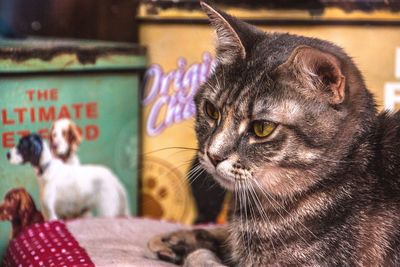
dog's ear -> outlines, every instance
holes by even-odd
[[[71,146],[75,149],[79,146],[82,140],[82,137],[79,129],[75,123],[71,122],[70,121],[68,132],[68,141]]]
[[[22,226],[23,225],[29,225],[32,216],[30,216],[36,209],[36,207],[32,198],[29,194],[25,189],[21,188],[17,193],[19,200],[18,210],[15,212],[18,212],[18,216],[21,221]]]
[[[18,213],[20,200],[19,190],[17,189],[13,189],[9,191],[5,194],[4,201],[1,205],[0,208],[0,220],[11,220],[16,217],[17,213]]]
[[[37,134],[34,133],[29,136],[31,146],[30,147],[30,151],[33,157],[34,156],[40,158],[41,152],[42,154],[43,146],[43,142],[41,136]]]
[[[50,132],[49,136],[49,140],[50,144],[53,144],[54,140],[53,138],[54,124],[53,124],[51,128],[49,134]]]
[[[12,220],[12,217],[9,211],[10,210],[9,203],[8,204],[5,200],[4,202],[0,204],[0,221],[8,221]]]
[[[40,161],[41,156],[43,149],[43,143],[42,139],[38,134],[34,133],[28,136],[28,145],[27,154],[24,158],[25,162],[29,162],[30,164],[34,166],[38,166]]]

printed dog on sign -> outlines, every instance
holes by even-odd
[[[39,185],[42,191],[43,207],[45,212],[46,218],[51,220],[58,219],[75,218],[88,211],[96,210],[98,215],[109,217],[129,215],[129,209],[126,192],[124,188],[118,179],[108,168],[98,165],[70,165],[53,156],[47,143],[37,134],[30,134],[20,139],[19,143],[7,153],[7,158],[11,164],[20,164],[29,163],[37,170]]]
[[[63,118],[55,121],[51,127],[49,141],[51,150],[54,156],[60,159],[64,162],[68,164],[81,164],[76,152],[81,142],[82,138],[81,134],[77,126],[74,122],[67,118]]]
[[[23,188],[16,188],[7,192],[4,198],[4,202],[0,204],[0,221],[10,221],[12,225],[12,229],[10,239],[14,239],[16,237],[20,234],[22,230],[31,225],[44,222],[44,219],[41,212],[37,210],[37,209],[33,200],[29,193]]]

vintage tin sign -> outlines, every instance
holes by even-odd
[[[10,165],[5,156],[8,149],[14,146],[22,135],[31,132],[37,132],[47,139],[53,121],[59,118],[66,117],[71,119],[79,126],[84,140],[77,152],[82,164],[91,163],[107,166],[118,176],[127,190],[132,214],[136,214],[137,208],[139,139],[139,87],[140,73],[146,65],[145,50],[138,46],[83,42],[35,41],[18,42],[0,41],[0,154],[0,177],[1,181],[0,192],[1,197],[10,189],[16,187],[25,187],[34,197],[37,205],[39,204],[37,184],[34,171],[30,165],[20,166]],[[8,237],[9,222],[0,222],[0,250],[2,250]]]

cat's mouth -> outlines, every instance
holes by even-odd
[[[238,176],[231,173],[232,174],[220,173],[217,168],[216,172],[213,176],[216,181],[223,187],[230,191],[240,191],[244,190],[248,188],[247,184],[250,182],[248,178],[242,177],[238,177]]]
[[[246,175],[240,173],[232,167],[233,163],[228,160],[222,162],[215,166],[206,158],[201,158],[200,162],[207,171],[208,173],[212,175],[215,180],[223,187],[230,191],[236,191],[240,189],[244,189],[244,185],[246,180]]]

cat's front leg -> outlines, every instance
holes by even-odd
[[[149,249],[157,255],[160,259],[178,264],[183,264],[188,256],[192,253],[200,249],[208,250],[212,254],[223,261],[224,259],[229,258],[226,240],[228,236],[227,228],[223,227],[218,228],[204,229],[182,230],[170,233],[158,235],[151,239],[148,244]],[[189,259],[194,261],[196,254],[192,254]],[[205,253],[201,253],[202,258]],[[190,265],[190,262],[185,263]]]
[[[222,264],[221,259],[219,259],[216,255],[216,254],[209,250],[205,249],[198,249],[188,255],[184,262],[183,266],[186,267],[227,267],[226,265]]]

